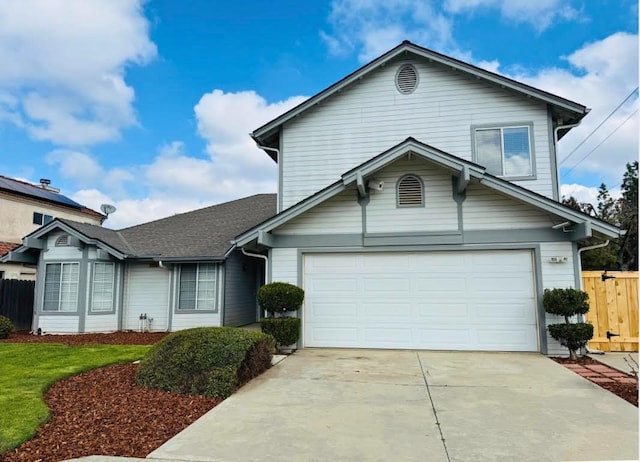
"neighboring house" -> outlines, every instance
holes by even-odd
[[[45,179],[39,186],[0,175],[0,257],[19,245],[23,237],[58,217],[99,225],[107,218],[103,215],[81,205],[59,193],[58,189],[49,186],[49,181]],[[36,273],[35,267],[24,263],[0,263],[0,278],[34,280]]]
[[[560,204],[556,143],[589,112],[584,106],[404,41],[398,46],[298,106],[254,131],[251,137],[279,164],[278,214],[237,237],[236,245],[269,255],[269,280],[290,282],[304,288],[302,347],[345,347],[520,351],[555,354],[567,351],[548,335],[546,326],[558,319],[543,312],[542,299],[545,288],[579,287],[580,270],[578,242],[589,237],[616,238],[621,230]]]
[[[169,331],[201,326],[242,325],[255,322],[260,317],[255,294],[264,281],[263,259],[245,255],[231,243],[237,234],[274,215],[276,207],[275,194],[262,194],[119,230],[114,230],[58,218],[45,225],[25,238],[21,246],[9,253],[7,259],[28,261],[38,265],[33,330],[45,333],[77,333],[134,330]]]

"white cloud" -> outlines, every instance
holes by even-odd
[[[546,29],[555,22],[563,20],[574,20],[579,18],[580,12],[574,8],[565,0],[446,0],[444,3],[444,9],[449,12],[454,14],[471,13],[478,10],[487,9],[498,9],[503,19],[511,21],[517,24],[524,23],[528,23],[539,31]]]
[[[156,56],[156,48],[149,38],[149,24],[144,15],[141,0],[22,0],[18,2],[3,0],[0,4],[0,67],[0,94],[10,95],[13,99],[12,105],[0,100],[0,122],[4,119],[26,129],[33,138],[66,145],[88,145],[118,138],[121,130],[137,123],[133,107],[134,91],[124,80],[126,68],[131,65],[143,65]]]
[[[582,104],[592,109],[579,127],[573,129],[559,144],[559,158],[563,168],[572,167],[626,119],[638,106],[637,97],[615,114],[582,146],[565,162],[567,155],[602,122],[605,118],[638,84],[638,36],[626,33],[616,33],[602,40],[587,44],[566,58],[572,69],[551,68],[542,70],[530,75],[515,75],[513,78]],[[619,129],[616,133],[576,167],[572,174],[596,174],[598,178],[596,183],[604,182],[612,186],[620,182],[626,163],[638,159],[638,116],[636,115]]]
[[[452,20],[434,8],[431,1],[417,0],[390,0],[383,2],[372,0],[334,0],[331,4],[331,12],[328,20],[333,32],[321,31],[320,35],[332,54],[340,56],[356,51],[361,62],[370,61],[399,43],[403,40],[407,39],[424,46],[450,53],[456,49],[452,34]]]
[[[590,203],[597,207],[598,187],[589,187],[579,184],[574,183],[572,184],[565,184],[561,185],[561,198],[568,198],[572,196],[579,202],[586,203]],[[616,199],[621,197],[621,191],[618,187],[609,191],[612,198]]]
[[[61,177],[72,181],[78,186],[84,188],[92,186],[95,187],[101,187],[114,194],[121,196],[125,194],[125,183],[133,181],[135,178],[131,170],[119,167],[108,170],[103,168],[94,156],[86,152],[68,149],[55,149],[46,155],[45,160],[48,164],[57,166]]]
[[[250,178],[273,178],[275,164],[265,153],[257,148],[254,141],[248,136],[250,132],[304,101],[306,97],[294,96],[280,102],[268,103],[264,98],[253,91],[245,91],[234,93],[226,93],[220,89],[215,90],[202,96],[198,103],[194,108],[198,124],[198,132],[207,142],[207,150],[220,174],[225,176],[238,175]]]
[[[159,147],[157,155],[149,165],[136,165],[106,170],[100,166],[91,155],[79,151],[59,150],[49,153],[48,161],[58,165],[62,176],[73,179],[82,188],[72,195],[73,199],[96,210],[103,202],[116,205],[117,210],[104,225],[113,228],[120,228],[219,203],[259,193],[275,192],[277,187],[277,166],[249,137],[249,132],[305,100],[305,97],[293,97],[281,102],[270,103],[254,92],[225,93],[220,90],[215,90],[202,96],[194,109],[198,125],[198,133],[207,141],[206,154],[203,158],[188,154],[185,144],[180,141],[174,141]],[[141,188],[145,197],[131,199],[121,192],[127,186]]]

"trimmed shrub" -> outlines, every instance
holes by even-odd
[[[280,314],[290,311],[297,311],[300,307],[304,299],[304,291],[300,288],[292,284],[281,282],[272,282],[261,287],[258,292],[258,301],[261,307],[265,310],[272,316],[277,313]]]
[[[552,337],[560,342],[565,347],[574,352],[586,346],[588,342],[593,336],[594,330],[593,325],[586,323],[572,323],[570,324],[564,323],[554,324],[548,326],[549,332]]]
[[[300,327],[301,323],[299,318],[287,317],[281,317],[277,318],[262,318],[260,322],[262,332],[274,337],[279,347],[290,345],[292,345],[298,342],[300,335]]]
[[[0,339],[5,339],[9,337],[12,332],[14,332],[14,328],[13,324],[10,319],[4,316],[0,316]]]
[[[549,334],[562,345],[569,349],[571,359],[576,360],[578,350],[585,347],[590,339],[593,337],[593,326],[588,323],[571,323],[570,318],[574,316],[587,313],[589,309],[588,296],[586,292],[572,288],[562,289],[546,289],[543,298],[543,305],[546,312],[552,314],[564,317],[565,322],[558,324],[552,324],[548,326]]]
[[[136,383],[140,386],[178,393],[209,396],[223,399],[229,396],[238,388],[270,367],[275,344],[274,339],[263,333],[236,328],[224,327],[204,327],[179,331],[168,336],[152,348],[141,362],[136,375]]]
[[[545,311],[549,313],[565,317],[565,321],[569,322],[568,318],[578,314],[585,314],[589,311],[588,296],[586,292],[579,290],[570,288],[564,289],[557,288],[555,289],[546,289],[543,296],[543,303]]]

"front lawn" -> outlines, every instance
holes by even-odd
[[[0,348],[0,454],[21,444],[34,436],[39,426],[50,418],[48,409],[43,400],[43,394],[48,387],[58,380],[92,369],[116,363],[134,361],[142,358],[149,349],[149,345],[91,345],[70,347],[65,345],[52,343],[31,344],[27,343],[1,343]]]

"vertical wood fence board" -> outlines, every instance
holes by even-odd
[[[594,325],[594,338],[589,344],[589,348],[604,351],[638,351],[638,272],[608,272],[607,275],[615,277],[602,281],[603,271],[583,271],[583,286],[589,297],[590,310],[586,317],[587,321]],[[606,335],[607,331],[620,335],[607,340]]]

